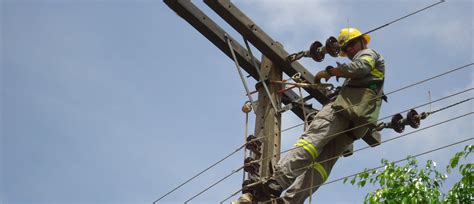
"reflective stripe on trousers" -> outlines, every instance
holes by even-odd
[[[315,146],[306,140],[305,139],[301,139],[294,145],[297,147],[302,147],[308,152],[311,154],[313,160],[315,160],[319,155]]]
[[[319,155],[315,146],[308,141],[304,139],[300,139],[295,145],[297,147],[303,147],[312,157],[313,161],[316,160],[316,159]],[[312,168],[318,172],[321,176],[323,181],[326,181],[328,177],[328,174],[324,168],[320,163],[314,162],[313,163]]]
[[[313,167],[312,165],[313,169],[314,169],[318,172],[319,172],[322,178],[323,182],[327,180],[328,176],[328,174],[324,168],[320,163],[314,162]]]

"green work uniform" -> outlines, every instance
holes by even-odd
[[[368,129],[375,127],[378,119],[381,105],[381,101],[382,89],[384,80],[385,66],[384,60],[382,56],[372,49],[365,49],[358,52],[354,57],[352,62],[339,66],[344,74],[348,76],[341,90],[332,107],[337,110],[345,117],[351,121],[351,126],[356,127],[363,126],[352,131],[352,135],[358,138],[364,136]]]
[[[364,104],[356,104],[358,103],[377,96],[381,91],[384,78],[384,60],[382,56],[372,49],[365,49],[358,52],[354,57],[350,63],[344,64],[339,66],[348,77],[344,84],[340,94],[335,101],[325,105],[317,114],[307,129],[300,137],[295,146],[299,147],[287,152],[275,167],[275,171],[274,178],[282,188],[287,190],[280,200],[284,203],[301,204],[327,180],[330,172],[338,158],[353,142],[353,138],[342,132],[355,125],[369,122],[373,124],[377,120],[380,108],[380,98],[373,100]],[[360,129],[354,133],[360,137],[362,133],[367,131],[367,128]],[[352,106],[346,111],[343,109]]]

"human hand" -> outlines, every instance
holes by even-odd
[[[325,70],[321,70],[323,71],[319,71],[316,75],[315,78],[314,82],[315,80],[315,83],[319,83],[317,84],[321,83],[321,79],[324,78],[327,82],[332,75],[327,71]]]

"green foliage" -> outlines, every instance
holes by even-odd
[[[447,177],[447,175],[440,172],[436,169],[436,163],[430,159],[423,168],[419,168],[417,161],[412,156],[405,159],[409,162],[404,166],[398,166],[394,163],[384,159],[380,162],[385,166],[383,172],[376,169],[365,169],[365,171],[356,175],[349,180],[351,184],[363,187],[368,183],[381,187],[380,188],[366,195],[364,203],[420,203],[470,203],[474,190],[474,165],[471,163],[461,164],[459,167],[459,172],[462,176],[461,180],[455,184],[447,194],[443,194],[440,189]],[[466,159],[474,149],[474,145],[468,145],[462,151],[455,154],[451,159],[447,167],[447,172],[449,173],[458,166],[461,160]],[[350,179],[346,177],[344,184]]]
[[[470,203],[471,199],[474,192],[474,167],[472,163],[466,163],[468,164],[463,164],[459,166],[459,172],[462,177],[460,181],[454,184],[454,185],[448,193],[446,197],[446,203]],[[450,161],[450,163],[447,167],[447,171],[449,172],[458,165],[459,160],[462,158],[466,159],[469,154],[474,150],[474,145],[469,145],[465,147],[463,152],[456,153]]]

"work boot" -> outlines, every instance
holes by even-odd
[[[271,179],[261,184],[255,188],[254,195],[256,200],[259,201],[267,201],[273,198],[278,198],[284,190],[276,180],[272,179]]]

